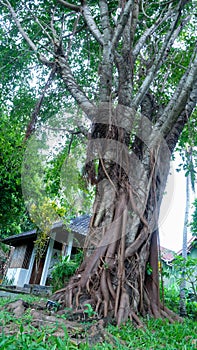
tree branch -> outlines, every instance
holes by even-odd
[[[136,29],[138,21],[139,9],[139,5],[140,1],[139,0],[135,0],[134,2],[132,14],[131,21],[130,38],[130,45],[133,46],[133,43]]]
[[[77,16],[76,20],[75,21],[74,26],[71,37],[70,38],[66,54],[66,58],[68,58],[70,51],[71,51],[73,38],[76,33],[77,28],[79,21],[81,13],[80,12]]]
[[[122,34],[130,16],[130,14],[131,8],[133,4],[133,0],[129,0],[126,4],[123,12],[117,25],[117,27],[114,33],[112,40],[112,48],[115,48],[117,45]]]
[[[37,18],[28,6],[28,10],[33,18],[34,18],[35,22],[39,25],[43,32],[43,33],[47,34],[46,35],[49,39],[52,44],[54,43],[53,39],[47,31],[45,27],[42,25],[38,18],[38,16]]]
[[[186,107],[184,106],[190,106],[190,110],[192,105],[187,102],[189,97],[192,98],[193,102],[196,101],[191,91],[196,91],[197,77],[197,48],[195,48],[194,54],[194,58],[193,62],[191,62],[190,66],[186,72],[181,79],[179,84],[173,96],[162,114],[162,117],[155,126],[156,129],[162,125],[160,130],[164,137],[165,137],[169,134],[176,122],[179,117]],[[192,110],[190,113],[191,114]]]
[[[84,4],[81,9],[83,16],[88,27],[90,31],[96,40],[102,45],[103,45],[103,40],[102,35],[96,24],[88,6],[85,4]]]
[[[105,43],[108,43],[111,38],[111,28],[109,20],[109,16],[108,5],[106,0],[101,0],[99,1],[100,11],[101,21],[104,37],[103,39]]]
[[[36,46],[25,31],[22,27],[17,17],[16,13],[8,0],[5,0],[5,2],[1,1],[0,2],[2,4],[7,7],[10,12],[13,19],[20,33],[27,43],[33,52],[34,51],[37,55],[38,53],[38,51]],[[54,65],[54,63],[46,59],[47,58],[42,55],[39,55],[38,57],[41,62],[45,65],[49,67],[53,67]]]
[[[67,65],[65,56],[63,52],[59,53],[64,55],[62,57],[59,54],[56,59],[56,64],[59,65],[63,80],[66,84],[71,94],[79,104],[82,109],[87,115],[90,118],[90,120],[93,114],[94,106],[89,100],[85,94],[80,88],[77,84],[73,76],[69,66]],[[22,36],[30,47],[36,54],[37,52],[38,54],[36,45],[33,42],[24,30],[21,25],[14,10],[8,0],[5,0],[5,3],[1,2],[4,5],[8,8],[17,27]],[[44,56],[40,55],[39,58],[42,63],[48,66],[54,66],[54,63],[47,60]],[[39,110],[43,99],[44,95],[42,95],[36,107],[36,110]],[[58,49],[61,50],[61,48]]]
[[[163,42],[163,44],[159,53],[152,65],[152,66],[142,84],[136,96],[133,101],[133,105],[136,110],[138,106],[139,106],[148,90],[151,84],[155,77],[156,73],[162,65],[168,53],[168,51],[177,37],[180,32],[185,24],[189,20],[183,20],[177,29],[176,26],[178,20],[180,16],[180,12],[178,11],[174,16],[174,20],[172,20],[171,29],[167,34]]]
[[[102,45],[103,45],[102,35],[97,26],[91,13],[89,8],[86,4],[85,1],[82,1],[83,5],[81,6],[74,5],[69,3],[66,1],[62,0],[58,0],[58,2],[67,8],[73,10],[77,12],[82,12],[83,16],[88,27],[90,31],[96,40]]]
[[[158,28],[159,26],[169,18],[170,18],[171,14],[171,13],[169,10],[164,17],[159,17],[157,21],[149,28],[148,28],[140,38],[138,42],[136,44],[133,50],[133,54],[134,60],[136,59],[140,51],[143,47],[148,37],[152,35]]]
[[[9,10],[16,25],[19,31],[22,36],[26,41],[32,50],[37,53],[37,48],[36,46],[24,30],[21,25],[17,17],[16,13],[8,0],[5,0],[4,4],[1,0],[1,3],[6,6]]]
[[[172,153],[175,147],[179,137],[184,127],[184,126],[188,119],[191,115],[193,111],[196,106],[197,102],[197,81],[196,81],[191,92],[189,97],[188,102],[184,110],[181,114],[179,118],[177,120],[174,126],[168,135],[167,134],[166,141],[168,146],[171,152]]]
[[[81,108],[86,114],[89,119],[92,120],[94,116],[94,112],[95,110],[94,105],[88,98],[83,91],[78,85],[74,78],[70,68],[68,64],[65,55],[61,55],[57,57],[57,63],[60,69],[61,74],[62,78],[71,94],[73,97],[77,102]]]
[[[68,9],[78,12],[82,11],[81,10],[81,7],[77,5],[75,5],[63,0],[57,0],[58,2]]]
[[[31,119],[27,128],[24,141],[25,141],[31,136],[35,129],[37,121],[40,111],[42,105],[46,92],[50,86],[55,75],[57,68],[55,64],[54,63],[53,69],[52,69],[45,85],[42,93],[36,104],[31,116]]]

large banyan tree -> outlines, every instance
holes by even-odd
[[[5,17],[10,24],[10,31],[18,31],[18,45],[26,49],[34,62],[40,67],[45,67],[45,74],[51,72],[45,87],[54,79],[64,84],[65,101],[72,97],[75,104],[91,122],[91,132],[89,136],[85,169],[86,178],[96,187],[96,191],[89,231],[84,247],[85,255],[83,263],[65,288],[56,294],[64,306],[79,310],[86,304],[90,304],[100,317],[113,317],[118,324],[130,318],[140,323],[138,314],[172,318],[175,316],[160,302],[159,293],[158,248],[158,217],[169,170],[171,156],[180,135],[186,123],[192,118],[197,98],[197,48],[195,35],[196,23],[194,2],[189,0],[173,1],[122,0],[112,1],[103,0],[41,1],[4,0],[0,2]],[[27,137],[35,129],[40,100],[33,116],[27,132]]]

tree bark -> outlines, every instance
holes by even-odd
[[[147,146],[150,135],[150,121],[142,116],[139,133],[141,144],[141,157],[139,161],[134,152],[129,151],[129,127],[131,133],[131,124],[126,129],[119,125],[127,125],[128,109],[118,107],[110,110],[111,104],[104,108],[99,107],[98,118],[100,122],[94,124],[88,150],[87,170],[90,181],[97,184],[96,195],[90,227],[90,232],[85,243],[85,250],[86,254],[84,262],[70,282],[66,290],[60,295],[57,291],[57,296],[64,305],[76,309],[81,309],[85,303],[89,303],[97,313],[99,317],[109,317],[115,318],[118,325],[130,318],[136,323],[139,314],[144,315],[148,313],[156,317],[167,316],[172,322],[172,315],[162,308],[159,297],[158,256],[157,238],[158,234],[158,222],[159,210],[168,174],[171,154],[164,138],[151,149]],[[99,160],[98,175],[92,168],[94,158]],[[130,109],[130,117],[135,118],[135,113]],[[151,273],[146,273],[149,266]],[[106,123],[110,118],[110,124]]]
[[[184,260],[184,263],[186,263],[187,257],[187,238],[188,224],[189,214],[190,198],[189,179],[189,174],[186,178],[186,193],[185,212],[184,223],[183,232],[182,251],[182,256]],[[186,285],[185,270],[183,267],[183,270],[181,274],[180,293],[180,304],[179,306],[180,310],[180,314],[181,316],[185,316],[187,315],[186,306],[186,293],[185,295]],[[189,159],[188,152],[188,151],[185,152],[186,157],[187,161]]]

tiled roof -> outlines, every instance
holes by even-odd
[[[182,253],[182,249],[177,252],[175,252],[169,249],[162,247],[160,247],[161,255],[161,259],[167,263],[169,263],[173,261],[175,257],[175,255],[181,255]],[[197,240],[197,237],[193,237],[189,239],[187,243],[187,252],[189,253],[191,250],[195,241]]]
[[[160,249],[161,255],[161,259],[167,263],[169,262],[173,262],[171,261],[173,260],[175,256],[175,252],[169,249],[165,248],[161,246]]]
[[[75,218],[71,220],[71,222],[69,226],[71,229],[73,231],[83,235],[87,235],[88,233],[90,221],[90,215],[88,215],[87,214]]]
[[[35,229],[33,230],[19,234],[10,236],[11,237],[6,238],[0,241],[6,244],[15,245],[15,243],[20,241],[20,242],[28,238],[32,237],[32,238],[36,237],[36,231]]]
[[[73,219],[71,219],[70,223],[68,226],[71,230],[72,231],[79,234],[84,236],[87,235],[89,227],[90,220],[90,216],[86,214],[87,215],[82,215]],[[25,240],[30,238],[32,239],[36,238],[36,229],[31,231],[26,232],[16,235],[14,235],[2,240],[3,243],[11,245],[15,245],[14,246],[20,242],[25,241]],[[58,228],[60,228],[64,226],[64,224],[62,221],[58,222],[53,225],[53,229]],[[63,231],[65,230],[66,232],[66,226]]]

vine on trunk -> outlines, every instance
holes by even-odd
[[[127,162],[122,155],[122,163],[117,164],[106,157],[110,147],[104,147],[102,154],[96,149],[100,156],[99,160],[98,173],[90,169],[90,163],[87,164],[91,182],[97,183],[97,190],[93,213],[90,225],[90,232],[85,243],[85,260],[65,288],[56,292],[54,298],[59,300],[63,305],[73,309],[76,316],[83,315],[87,304],[91,306],[99,318],[115,319],[118,325],[131,319],[140,326],[142,325],[139,315],[145,316],[147,313],[155,317],[167,317],[171,321],[179,318],[164,307],[160,302],[159,295],[159,284],[157,239],[158,231],[153,229],[158,218],[155,212],[157,205],[157,190],[155,181],[157,169],[156,163],[159,152],[155,152],[155,158],[150,151],[149,184],[149,194],[146,198],[146,202],[141,202],[140,208],[136,201],[139,197],[139,191],[130,184],[135,180],[128,176],[131,162],[127,154]],[[119,143],[127,147],[130,141],[126,133],[110,124],[110,126],[96,125],[92,133],[94,140],[98,137],[103,140],[116,140],[119,148]],[[133,229],[134,233],[132,242],[128,242],[128,234]],[[151,274],[147,274],[146,267],[149,263],[151,267]],[[133,223],[134,217],[138,224],[136,232]],[[112,203],[108,206],[107,202],[109,198]],[[126,163],[128,168],[124,167]]]

